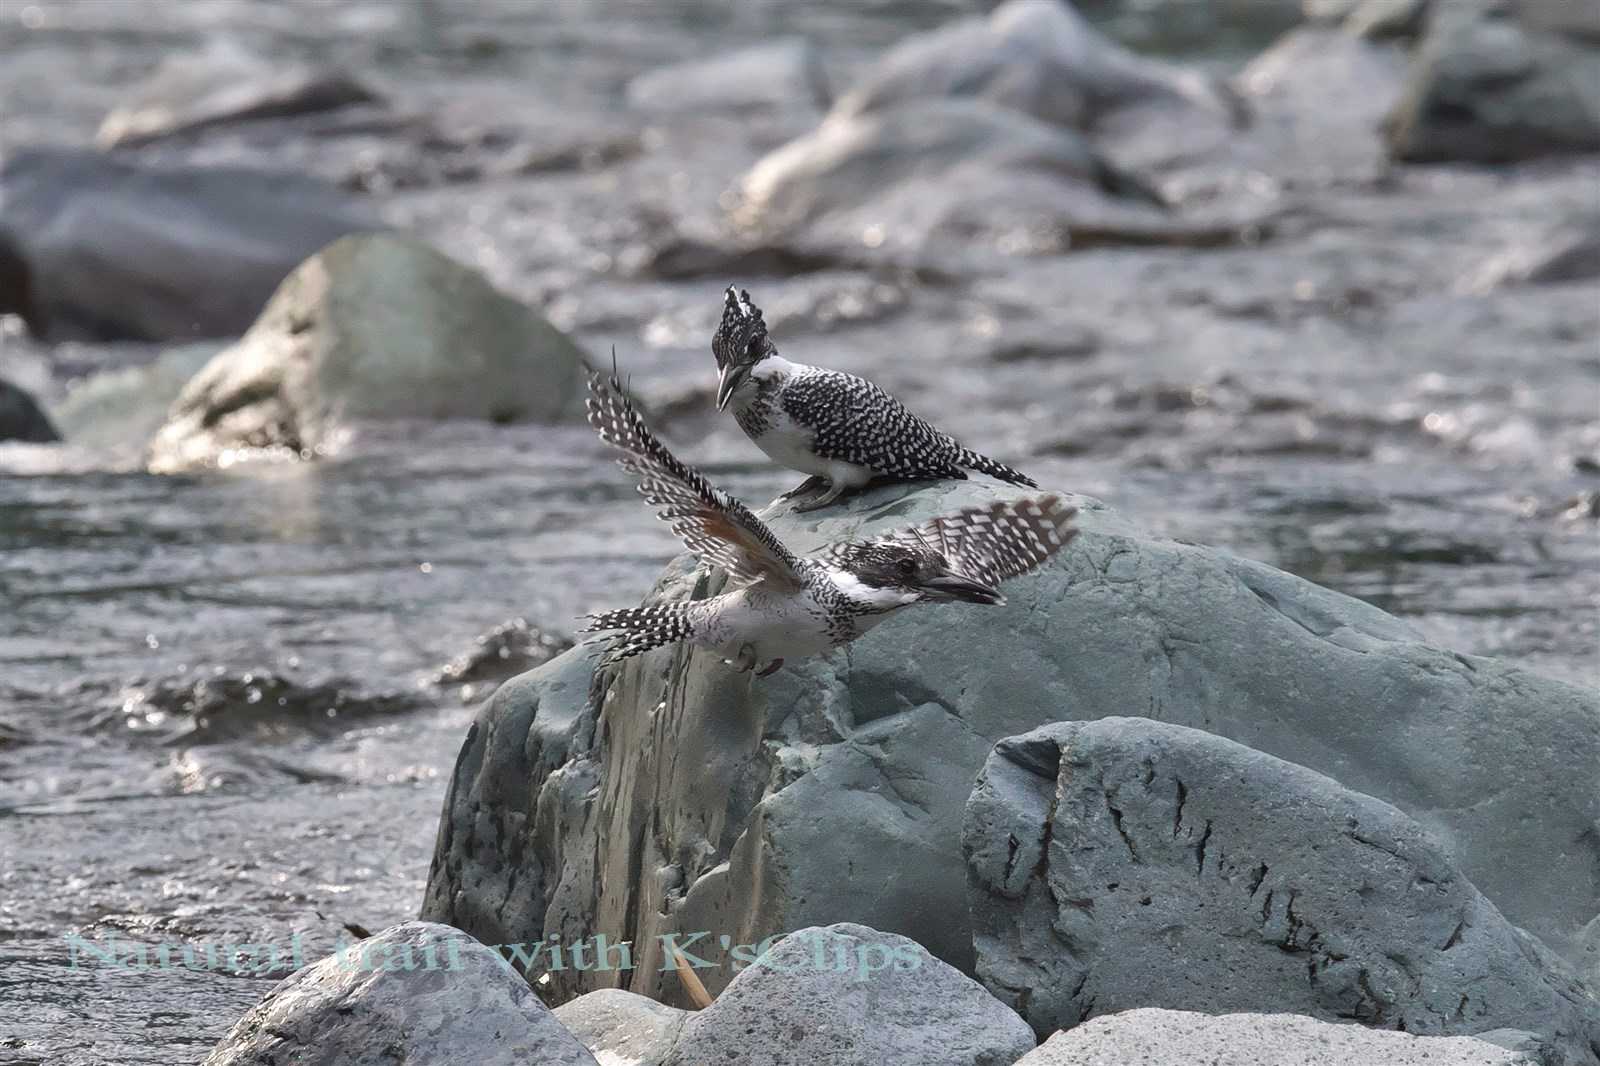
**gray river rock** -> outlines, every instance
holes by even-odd
[[[1193,110],[1227,116],[1231,104],[1218,84],[1190,70],[1130,53],[1098,32],[1071,6],[1051,0],[1006,0],[985,19],[961,19],[903,41],[885,53],[836,104],[829,118],[847,118],[890,109],[906,102],[939,98],[976,98],[1071,129],[1086,130],[1118,109],[1152,103],[1187,105],[1190,121],[1200,120]]]
[[[1422,827],[1389,805],[1348,790],[1329,778],[1199,730],[1138,718],[1054,724],[1001,742],[988,760],[966,809],[964,844],[970,864],[977,974],[989,989],[1019,1010],[1042,1036],[1094,1017],[1146,1005],[1211,1013],[1284,1011],[1426,1035],[1469,1035],[1499,1028],[1540,1033],[1549,1063],[1580,1066],[1600,1051],[1600,1001],[1532,937],[1514,927],[1466,880]]]
[[[1410,42],[1420,37],[1426,28],[1431,0],[1360,0],[1352,9],[1343,23],[1343,30],[1353,35],[1371,39],[1398,39]]]
[[[150,469],[163,473],[214,463],[230,449],[282,450],[305,459],[333,447],[342,419],[475,418],[498,422],[566,420],[580,415],[584,356],[574,343],[535,312],[494,288],[476,273],[422,244],[382,234],[343,239],[309,260],[289,276],[243,340],[218,354],[186,385],[150,446]]]
[[[1595,35],[1596,16],[1570,16],[1556,8],[1580,11],[1593,5],[1545,3],[1523,5],[1502,0],[1455,0],[1432,5],[1405,93],[1387,127],[1388,146],[1396,158],[1409,161],[1463,160],[1501,162],[1560,152],[1600,151],[1600,36]]]
[[[1036,1044],[1026,1023],[971,980],[906,938],[854,924],[844,923],[793,931],[742,969],[708,1008],[689,1014],[671,1052],[662,1060],[662,1066],[878,1066],[889,1062],[921,1066],[1009,1066]]]
[[[808,102],[825,109],[831,96],[818,50],[805,38],[787,38],[707,59],[691,60],[650,71],[633,78],[625,89],[629,105],[645,112],[718,112],[783,111]]]
[[[284,979],[259,1005],[244,1015],[205,1060],[205,1066],[377,1066],[397,1062],[424,1064],[469,1063],[477,1066],[598,1066],[593,1055],[555,1019],[550,1011],[500,956],[455,929],[409,921],[359,942]]]
[[[44,331],[45,325],[42,313],[35,302],[31,271],[17,240],[4,226],[0,224],[0,314],[14,314],[20,318],[25,328],[37,335]]]
[[[711,930],[745,944],[793,928],[848,919],[909,936],[968,973],[974,965],[958,827],[972,779],[997,741],[1048,722],[1133,714],[1194,726],[1314,768],[1395,805],[1438,835],[1447,856],[1508,916],[1571,957],[1595,911],[1600,792],[1590,771],[1600,760],[1600,714],[1594,694],[1501,663],[1430,647],[1405,623],[1373,607],[1238,556],[1148,535],[1094,501],[1081,498],[1083,535],[1044,572],[1011,584],[1005,608],[923,608],[888,622],[839,654],[797,664],[756,683],[701,651],[667,647],[594,676],[592,648],[579,648],[505,685],[477,716],[451,780],[422,914],[495,943],[614,930],[643,945],[635,974],[555,972],[551,979],[567,995],[628,981],[632,991],[662,995],[657,937]],[[979,481],[872,491],[822,519],[771,511],[777,534],[800,549],[925,518],[1006,493]],[[663,576],[655,596],[669,600],[709,594],[721,583],[678,562]]]
[[[13,440],[38,443],[46,443],[60,440],[59,433],[31,395],[16,385],[0,379],[0,441]]]
[[[1349,1066],[1543,1066],[1534,1057],[1481,1040],[1465,1037],[1439,1037],[1370,1029],[1355,1024],[1334,1024],[1294,1014],[1206,1014],[1149,1007],[1096,1017],[1067,1032],[1057,1033],[1014,1066],[1096,1066],[1137,1063],[1141,1066],[1188,1066],[1200,1062],[1249,1063],[1253,1066],[1296,1066],[1313,1063],[1334,1063]]]
[[[131,99],[107,115],[96,136],[97,143],[104,148],[133,146],[236,122],[313,114],[357,104],[379,103],[379,95],[346,72],[310,64],[277,62],[251,55],[235,47],[219,46],[197,56],[183,55],[168,59]]]
[[[152,164],[80,150],[30,148],[6,153],[0,175],[0,224],[9,229],[27,269],[37,332],[55,341],[77,339],[157,341],[232,336],[246,329],[283,278],[302,260],[342,235],[381,227],[371,206],[310,178],[247,167]]]
[[[609,1066],[620,1063],[626,1066],[660,1066],[671,1050],[691,1013],[621,989],[607,988],[588,993],[554,1008],[554,1016],[601,1061]]]
[[[734,215],[742,226],[765,233],[783,233],[813,222],[812,231],[860,246],[922,246],[937,238],[955,239],[979,229],[998,230],[1015,219],[1068,219],[1107,226],[1113,221],[1150,225],[1161,219],[1159,198],[1136,178],[1118,169],[1077,132],[1045,123],[1023,113],[976,100],[933,99],[826,121],[816,130],[775,150],[752,167],[739,182],[742,199]]]

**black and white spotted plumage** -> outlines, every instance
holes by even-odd
[[[600,661],[602,665],[609,665],[664,645],[690,639],[694,630],[687,611],[689,605],[681,601],[607,611],[588,616],[589,622],[583,629],[588,632],[619,632]]]
[[[767,662],[767,673],[786,658],[818,654],[851,641],[899,608],[920,602],[1001,603],[997,583],[1038,566],[1071,540],[1073,509],[1049,494],[973,508],[865,540],[839,543],[802,557],[793,554],[757,516],[674,456],[650,431],[616,379],[590,376],[589,420],[604,439],[625,452],[619,464],[640,479],[638,489],[690,550],[707,565],[728,571],[730,590],[706,600],[668,602],[591,615],[587,631],[612,633],[601,665],[609,665],[660,646],[681,641],[714,647],[746,670]]]
[[[811,449],[820,457],[868,467],[877,475],[905,479],[965,479],[968,468],[1009,483],[1037,487],[1035,482],[1020,472],[968,449],[903,406],[878,385],[854,375],[809,366],[782,385],[778,392],[778,403],[791,420],[812,430]]]
[[[730,407],[737,422],[754,443],[776,461],[827,483],[828,492],[804,506],[808,510],[832,501],[842,492],[865,484],[876,476],[903,479],[966,479],[969,469],[1014,484],[1037,487],[1027,475],[967,448],[914,413],[876,384],[851,374],[790,362],[779,356],[760,311],[746,291],[726,289],[724,313],[712,343],[719,371],[718,407]]]

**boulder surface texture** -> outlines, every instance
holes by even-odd
[[[1001,742],[986,764],[967,808],[964,844],[969,854],[978,975],[989,989],[1018,1009],[1042,1036],[1095,1016],[1147,1005],[1208,1012],[1283,1011],[1421,1034],[1464,1035],[1508,1027],[1541,1034],[1552,1062],[1580,1064],[1600,1045],[1600,1003],[1534,938],[1512,926],[1454,866],[1413,818],[1319,774],[1205,732],[1135,717],[1054,724]]]

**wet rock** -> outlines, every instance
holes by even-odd
[[[372,692],[343,679],[302,680],[267,671],[220,672],[210,677],[171,679],[133,685],[121,694],[117,708],[102,720],[133,736],[149,737],[169,745],[210,744],[245,739],[263,743],[306,735],[343,732],[362,719],[391,716],[414,709],[422,703],[418,694]]]
[[[377,94],[347,73],[334,69],[263,59],[232,48],[219,47],[197,56],[183,55],[168,59],[146,85],[137,89],[132,100],[109,113],[97,133],[97,143],[104,148],[144,144],[178,134],[191,133],[215,126],[255,119],[288,117],[328,111],[352,105],[379,102]]]
[[[631,276],[670,281],[729,276],[789,276],[835,269],[869,269],[872,265],[866,255],[857,250],[821,245],[809,247],[802,243],[772,241],[758,237],[749,240],[736,235],[714,234],[699,235],[671,232],[659,234],[647,244],[630,249],[623,262],[625,272]]]
[[[1040,360],[1084,360],[1096,355],[1103,347],[1103,338],[1095,331],[1083,326],[1069,326],[1064,329],[1058,326],[1050,329],[1038,328],[1007,328],[1000,332],[988,349],[985,357],[997,363],[1030,362]]]
[[[149,448],[150,469],[165,472],[213,463],[233,449],[274,450],[307,458],[330,447],[344,419],[469,418],[499,422],[556,420],[581,414],[583,355],[575,345],[534,311],[497,290],[478,274],[422,244],[385,234],[342,239],[304,263],[286,280],[244,338],[217,356],[187,384]]]
[[[1389,805],[1345,788],[1330,778],[1203,731],[1136,717],[1053,724],[1000,742],[987,761],[966,810],[962,844],[970,862],[976,970],[985,986],[1018,1009],[1041,1036],[1100,1014],[1147,1005],[1215,1013],[1272,1009],[1423,1034],[1462,1035],[1495,1028],[1523,1028],[1544,1035],[1558,1061],[1576,1064],[1600,1041],[1600,1001],[1534,939],[1511,925],[1465,877],[1421,825]]]
[[[1600,44],[1600,6],[1588,3],[1574,3],[1569,0],[1522,0],[1516,6],[1516,14],[1527,26],[1572,36],[1590,43]]]
[[[493,172],[500,175],[534,175],[599,170],[638,156],[643,150],[643,143],[638,134],[630,131],[619,132],[591,131],[585,136],[574,136],[568,140],[522,146],[508,153],[508,157],[493,167]]]
[[[1362,4],[1363,0],[1302,0],[1301,7],[1304,18],[1309,22],[1326,24],[1342,22],[1357,8]]]
[[[1210,241],[1220,227],[1171,218],[1163,195],[1142,176],[1146,164],[1217,147],[1243,118],[1233,92],[1196,73],[1137,57],[1100,36],[1068,5],[1051,0],[1010,0],[985,19],[962,20],[905,41],[882,58],[833,108],[818,128],[770,152],[741,178],[732,219],[736,227],[791,246],[797,238],[882,258],[942,241],[969,259],[974,248],[988,245],[1004,254],[1048,254],[1099,244],[1192,244]],[[1241,227],[1233,222],[1221,228],[1228,243]],[[1145,147],[1124,156],[1130,138]]]
[[[829,118],[842,119],[889,110],[906,103],[942,98],[975,98],[1071,129],[1086,130],[1116,109],[1154,102],[1187,103],[1226,117],[1233,108],[1223,89],[1198,74],[1132,54],[1098,33],[1065,0],[1008,0],[984,19],[964,19],[910,38],[890,50],[839,100]]]
[[[1344,21],[1343,28],[1346,33],[1375,40],[1396,39],[1411,42],[1424,32],[1432,0],[1363,0],[1357,4]]]
[[[661,1066],[679,1036],[689,1012],[662,1004],[643,996],[619,989],[600,989],[556,1007],[553,1013],[558,1021],[593,1053],[600,1062],[609,1066]]]
[[[21,318],[26,328],[35,335],[42,335],[45,327],[43,316],[35,301],[31,271],[17,241],[4,227],[0,225],[0,315],[15,314]]]
[[[1406,57],[1398,47],[1379,44],[1333,28],[1310,26],[1291,31],[1248,64],[1236,80],[1258,119],[1248,135],[1227,146],[1235,165],[1256,166],[1286,182],[1325,185],[1331,179],[1371,182],[1388,169],[1379,133],[1382,122],[1400,95],[1406,74]]]
[[[711,1062],[736,1066],[877,1066],[884,1063],[916,1063],[920,1066],[1009,1066],[1035,1045],[1029,1026],[970,979],[933,957],[912,940],[853,924],[838,924],[792,932],[738,974],[711,1006],[689,1015],[663,1066],[699,1066]]]
[[[205,1059],[205,1066],[379,1066],[391,1063],[471,1063],[475,1066],[598,1066],[594,1057],[557,1021],[529,987],[496,953],[453,928],[408,921],[345,949],[286,978],[238,1022]]]
[[[1160,218],[1160,197],[1132,176],[1117,169],[1076,133],[979,100],[926,100],[851,117],[835,118],[764,157],[741,179],[737,223],[765,233],[785,232],[820,219],[859,247],[874,248],[922,244],[937,234],[969,236],[975,227],[1000,228],[1006,223],[1064,219]]]
[[[785,38],[717,57],[669,65],[635,77],[627,84],[626,97],[631,107],[648,111],[683,111],[701,113],[720,111],[783,110],[808,107],[826,108],[830,96],[817,49],[804,38]]]
[[[1511,919],[1575,954],[1578,931],[1596,915],[1600,790],[1583,786],[1600,760],[1600,712],[1594,694],[1494,661],[1430,648],[1410,626],[1367,604],[1224,552],[1168,541],[1140,531],[1093,500],[1080,499],[1082,536],[1043,572],[1007,586],[1007,607],[927,609],[890,620],[838,655],[797,662],[756,683],[701,650],[666,647],[594,677],[592,648],[578,648],[503,686],[481,711],[455,764],[422,912],[495,944],[630,928],[638,948],[630,989],[653,997],[674,994],[654,938],[676,931],[713,930],[743,944],[794,928],[848,920],[913,937],[946,962],[970,972],[973,958],[959,826],[972,780],[996,741],[1054,721],[1139,712],[1206,729],[1325,772],[1401,807],[1443,838],[1459,868]],[[819,517],[769,510],[776,532],[798,550],[943,514],[1012,491],[977,481],[879,488]],[[679,561],[660,580],[658,598],[705,596],[722,584]],[[618,984],[615,974],[552,972],[563,996]],[[714,969],[705,978],[714,990],[727,976]]]
[[[1458,0],[1434,6],[1403,96],[1390,117],[1385,132],[1390,153],[1398,160],[1413,162],[1446,161],[1507,162],[1556,153],[1600,150],[1600,41],[1576,32],[1562,17],[1545,17],[1505,0]]]
[[[1208,3],[1191,0],[1078,0],[1078,7],[1097,16],[1096,21],[1108,34],[1140,51],[1170,55],[1213,55],[1239,42],[1259,42],[1299,25],[1308,17],[1303,0],[1217,0]],[[1328,0],[1309,0],[1310,5]]]
[[[1143,1008],[1097,1017],[1069,1031],[1057,1033],[1037,1049],[1020,1059],[1014,1066],[1098,1066],[1105,1063],[1138,1063],[1142,1066],[1190,1066],[1196,1062],[1248,1063],[1252,1066],[1298,1066],[1303,1063],[1336,1063],[1348,1066],[1539,1066],[1536,1059],[1471,1037],[1433,1037],[1370,1029],[1358,1025],[1329,1023],[1294,1014],[1227,1014],[1219,1016],[1183,1011]]]
[[[1585,223],[1565,224],[1548,232],[1534,234],[1488,260],[1466,278],[1463,284],[1468,291],[1482,293],[1507,285],[1524,285],[1562,284],[1600,278],[1600,219],[1592,219]]]
[[[50,420],[40,408],[31,395],[20,388],[0,379],[0,442],[13,440],[36,443],[48,443],[58,441],[60,437]]]
[[[276,287],[299,262],[342,235],[381,228],[375,211],[354,198],[306,177],[240,168],[146,165],[93,152],[31,148],[8,154],[0,171],[0,220],[10,231],[31,283],[31,330],[47,340],[164,340],[235,336],[248,326]]]
[[[500,624],[477,638],[472,647],[448,662],[434,675],[434,683],[440,685],[462,685],[462,700],[471,700],[483,685],[499,682],[543,664],[572,646],[572,642],[552,635],[533,627],[523,618],[515,618]]]

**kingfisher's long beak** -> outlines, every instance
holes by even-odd
[[[719,412],[724,410],[729,402],[733,393],[738,386],[750,372],[750,366],[746,364],[739,364],[729,363],[721,369],[716,397],[716,407]]]
[[[960,601],[989,605],[1003,605],[1005,600],[997,589],[955,574],[950,574],[927,579],[921,583],[924,590],[935,600]]]

